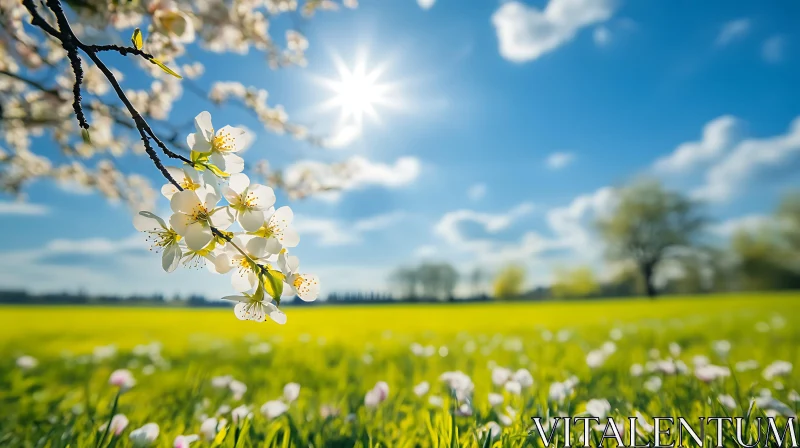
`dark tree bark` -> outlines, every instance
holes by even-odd
[[[641,264],[640,268],[645,284],[646,292],[647,296],[651,299],[655,299],[658,293],[653,282],[654,271],[655,263],[647,262]]]

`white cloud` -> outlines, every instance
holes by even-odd
[[[602,257],[604,246],[594,233],[593,222],[597,217],[606,216],[611,210],[617,198],[612,188],[604,187],[593,192],[576,197],[567,205],[550,209],[546,214],[546,221],[550,236],[534,231],[526,231],[515,241],[503,241],[488,236],[469,238],[459,231],[458,224],[465,221],[479,222],[489,231],[490,223],[494,222],[501,228],[508,221],[497,217],[511,215],[491,215],[462,210],[446,214],[434,227],[435,233],[442,237],[450,250],[450,254],[464,273],[477,266],[491,270],[511,262],[525,265],[528,272],[528,287],[550,282],[550,271],[554,263],[566,266],[581,264],[592,266],[600,277],[607,275],[608,268]],[[438,251],[432,246],[424,246],[416,250],[418,254],[442,254],[444,249]],[[473,254],[472,260],[465,260],[463,253]]]
[[[477,201],[485,197],[487,190],[487,186],[483,183],[479,183],[471,186],[467,191],[467,197],[473,201]]]
[[[605,216],[612,210],[617,198],[613,189],[609,187],[603,187],[591,193],[579,196],[573,199],[569,205],[552,209],[547,212],[546,217],[549,226],[562,246],[570,248],[576,252],[581,253],[588,257],[596,255],[602,248],[599,239],[592,237],[592,220]]]
[[[353,226],[354,229],[359,232],[364,232],[380,230],[389,227],[398,223],[406,217],[406,213],[402,211],[395,211],[356,221]]]
[[[533,204],[526,202],[520,204],[507,212],[503,214],[498,214],[482,213],[471,210],[464,209],[446,213],[434,226],[434,233],[440,236],[447,242],[454,245],[462,244],[468,241],[459,228],[460,224],[464,222],[473,222],[482,226],[487,233],[497,233],[507,228],[516,220],[532,212],[534,208]]]
[[[746,230],[751,230],[756,229],[763,225],[773,222],[773,218],[769,216],[758,214],[752,214],[726,220],[722,222],[709,226],[709,232],[722,237],[729,237],[737,231],[741,229]]]
[[[534,60],[570,41],[581,28],[608,20],[614,12],[613,0],[549,0],[543,11],[516,1],[505,2],[493,15],[492,21],[497,33],[500,54],[506,59],[516,62],[524,62]]]
[[[39,216],[46,215],[50,212],[49,207],[44,205],[18,201],[0,201],[0,215],[16,215]]]
[[[378,215],[350,223],[338,220],[304,216],[298,217],[293,225],[301,236],[314,236],[319,246],[340,246],[357,244],[361,242],[364,233],[380,230],[401,223],[407,213],[399,211],[389,213]]]
[[[436,246],[430,245],[424,245],[415,249],[414,256],[420,258],[429,258],[434,256],[438,253]]]
[[[546,160],[546,164],[549,169],[553,170],[557,170],[565,167],[574,161],[575,157],[574,154],[566,152],[557,152],[549,155]]]
[[[598,47],[603,47],[608,45],[611,41],[611,32],[606,26],[600,26],[594,29],[593,35],[593,39],[595,43]]]
[[[418,5],[423,9],[425,10],[429,9],[434,5],[436,0],[417,0]]]
[[[339,246],[356,244],[361,241],[360,235],[351,228],[346,227],[342,222],[336,220],[316,218],[306,216],[302,216],[295,220],[293,226],[302,237],[311,236],[315,237],[317,244],[321,246]]]
[[[715,45],[720,47],[725,46],[736,40],[742,39],[747,35],[751,28],[751,21],[747,18],[740,18],[742,19],[733,20],[723,25],[715,41]]]
[[[354,157],[351,161],[354,167],[352,176],[347,185],[348,190],[367,185],[381,185],[394,188],[404,186],[409,184],[416,180],[420,173],[421,169],[420,161],[414,157],[404,157],[400,158],[392,165],[371,162],[367,159],[362,157]]]
[[[315,196],[320,198],[335,201],[340,199],[342,191],[362,189],[372,186],[381,186],[389,188],[399,188],[413,183],[419,176],[421,172],[421,164],[418,158],[412,157],[400,157],[392,164],[373,162],[361,156],[355,156],[342,163],[332,165],[310,160],[299,161],[287,167],[284,171],[284,180],[289,185],[305,185],[310,182],[322,186],[337,189],[336,191],[322,193]]]
[[[697,164],[710,161],[722,155],[733,143],[740,122],[728,114],[717,118],[708,123],[704,126],[701,140],[681,144],[669,155],[657,160],[654,165],[655,170],[661,172],[683,172],[694,168]]]
[[[142,234],[133,234],[126,238],[118,240],[103,238],[73,239],[57,239],[49,241],[43,249],[44,253],[53,254],[53,253],[66,254],[112,254],[127,250],[146,250],[148,246]]]
[[[791,124],[789,129],[785,134],[761,139],[747,139],[740,142],[723,158],[709,169],[706,174],[705,183],[693,191],[692,195],[696,198],[713,201],[724,201],[730,199],[737,189],[743,187],[746,182],[757,174],[764,176],[766,171],[783,169],[788,165],[800,161],[800,117],[796,117]]]
[[[769,63],[777,63],[782,60],[785,46],[785,39],[780,36],[774,36],[763,42],[761,52],[764,60]]]

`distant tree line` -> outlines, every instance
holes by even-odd
[[[602,240],[606,248],[606,259],[615,267],[613,275],[600,281],[590,266],[555,267],[551,284],[526,290],[526,272],[522,264],[510,264],[492,275],[479,268],[463,276],[448,262],[425,262],[415,266],[398,267],[387,279],[392,293],[365,292],[331,293],[324,302],[306,303],[295,299],[291,305],[314,306],[322,303],[345,304],[377,304],[400,302],[437,302],[498,300],[536,300],[619,297],[666,294],[697,294],[717,292],[800,289],[800,192],[786,194],[772,215],[753,224],[739,227],[725,240],[711,234],[711,220],[704,214],[704,205],[679,192],[668,190],[656,181],[645,180],[617,189],[615,205],[595,221],[599,245]],[[0,291],[0,304],[63,304],[188,306],[196,307],[231,306],[227,302],[196,296],[167,298],[161,295],[123,297],[77,293],[34,294],[21,291]],[[455,290],[460,283],[462,287],[458,299]]]
[[[7,304],[14,304],[69,305],[138,305],[136,304],[167,306],[198,306],[203,303],[213,303],[200,296],[177,297],[167,298],[161,294],[147,295],[115,296],[109,295],[91,295],[84,292],[67,292],[33,293],[23,290],[0,290],[0,303]]]

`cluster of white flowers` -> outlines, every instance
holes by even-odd
[[[286,323],[286,315],[276,307],[285,289],[305,301],[314,301],[320,292],[317,276],[299,273],[299,259],[287,251],[299,244],[299,236],[291,226],[293,214],[289,207],[274,208],[276,197],[271,187],[252,183],[244,173],[244,160],[236,154],[250,143],[245,130],[229,126],[214,129],[209,112],[201,112],[195,119],[196,132],[187,137],[193,165],[168,169],[174,183],[163,185],[161,192],[169,201],[173,213],[167,221],[149,211],[141,211],[134,219],[134,227],[147,234],[153,249],[162,252],[162,268],[171,273],[182,263],[190,267],[206,266],[212,273],[223,274],[232,272],[231,285],[240,294],[227,296],[222,299],[238,302],[234,309],[237,319],[263,322],[267,316],[279,324]],[[235,232],[227,231],[236,222],[243,231]],[[228,205],[217,205],[223,197]],[[220,177],[227,181],[219,183]]]
[[[534,382],[532,375],[527,369],[522,368],[515,371],[502,367],[496,367],[491,370],[492,381],[495,386],[502,387],[511,394],[520,395],[523,389],[530,388]]]
[[[21,1],[0,1],[0,22],[6,38],[0,48],[0,100],[4,107],[0,123],[0,191],[24,198],[25,189],[37,179],[54,180],[67,191],[97,191],[112,202],[123,201],[133,210],[152,207],[156,194],[149,181],[121,166],[120,157],[130,154],[144,155],[143,148],[128,111],[111,100],[116,94],[98,66],[83,58],[82,106],[91,127],[87,135],[76,125],[72,91],[76,76],[61,43],[36,27],[22,26],[31,23],[31,15]],[[351,8],[358,6],[355,0],[281,0],[237,2],[233,8],[223,0],[149,0],[109,3],[99,0],[61,3],[79,18],[70,22],[72,31],[87,43],[116,31],[138,27],[145,29],[144,50],[169,66],[179,67],[185,78],[198,78],[206,69],[185,50],[188,44],[197,44],[205,50],[215,52],[244,52],[253,49],[264,53],[272,67],[306,64],[305,53],[309,46],[307,39],[297,30],[289,29],[281,36],[270,36],[270,22],[299,10],[308,17],[318,10],[335,10],[341,5]],[[126,89],[125,94],[141,115],[166,135],[179,135],[185,125],[171,120],[171,111],[186,90],[212,101],[220,101],[220,90],[216,86],[207,94],[197,87],[185,89],[180,81],[145,58],[135,57],[134,62],[154,80],[146,88]],[[267,90],[248,88],[234,82],[226,97],[237,97],[268,130],[315,142],[304,127],[290,122],[283,107],[267,105]],[[51,138],[66,159],[32,150],[51,146],[34,144],[35,139]],[[44,6],[36,5],[43,19],[58,29],[54,15]],[[170,137],[164,142],[178,151],[184,144]],[[122,81],[122,73],[112,68],[111,72],[118,81]]]

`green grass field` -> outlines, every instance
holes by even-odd
[[[161,429],[152,446],[170,447],[178,435],[199,434],[192,447],[331,446],[433,447],[472,446],[541,446],[537,435],[529,435],[533,416],[575,415],[585,411],[589,400],[608,400],[610,416],[720,416],[792,415],[798,408],[799,375],[775,361],[800,362],[800,294],[761,294],[594,302],[287,308],[287,326],[237,321],[231,310],[64,307],[0,307],[0,447],[55,447],[133,446],[132,431],[151,421]],[[115,413],[125,415],[130,423],[118,436],[97,429],[109,420],[117,390],[108,380],[115,369],[129,369],[137,383],[119,397]],[[299,397],[284,396],[285,384],[299,383]],[[591,401],[587,409],[596,415],[599,401]],[[755,441],[755,425],[743,435]],[[227,421],[214,429],[210,418]],[[572,440],[580,438],[580,428],[573,428]],[[376,386],[381,380],[388,385],[388,393]],[[237,381],[231,384],[219,378],[228,375]],[[642,432],[641,441],[652,440],[652,435]],[[756,408],[750,409],[750,400],[759,397]],[[732,443],[734,430],[725,430]]]

